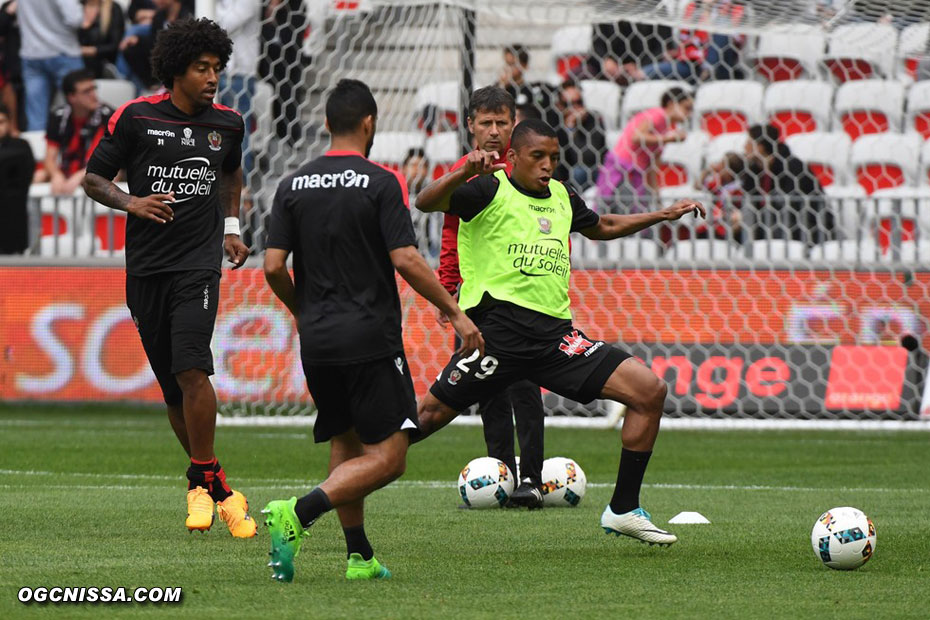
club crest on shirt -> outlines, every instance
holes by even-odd
[[[214,151],[221,151],[222,138],[221,134],[214,130],[207,136],[209,144],[209,148]]]
[[[539,228],[540,232],[544,234],[550,234],[551,230],[552,222],[548,218],[542,217],[538,217]]]
[[[192,138],[193,130],[189,127],[185,127],[183,130],[183,136],[181,139],[181,144],[184,146],[188,146],[192,147],[195,146],[195,139]]]

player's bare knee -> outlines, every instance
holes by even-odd
[[[208,379],[207,373],[199,369],[191,369],[180,372],[175,375],[176,380],[182,391],[185,393],[198,390]]]
[[[649,409],[654,412],[661,415],[668,392],[668,387],[664,380],[654,375],[653,376],[654,381],[649,389]]]

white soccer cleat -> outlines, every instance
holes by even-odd
[[[641,508],[619,515],[615,514],[608,505],[602,515],[601,520],[601,526],[608,535],[612,533],[617,536],[624,535],[652,545],[668,546],[678,541],[674,534],[660,529],[651,522],[651,515]]]

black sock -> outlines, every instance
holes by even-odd
[[[365,533],[363,524],[358,526],[343,529],[346,541],[347,553],[347,558],[353,553],[357,553],[361,555],[364,560],[369,561],[373,556],[373,551]]]
[[[317,487],[304,497],[298,499],[295,508],[296,515],[304,528],[308,527],[320,516],[333,508],[327,495],[321,488]]]
[[[641,452],[634,451],[623,448],[621,452],[621,457],[616,486],[610,504],[611,510],[616,514],[622,514],[633,510],[639,507],[639,498],[640,490],[649,459],[652,453],[651,451]]]
[[[214,479],[210,494],[215,503],[223,501],[232,495],[232,491],[226,481],[226,473],[215,458],[213,466]]]
[[[215,461],[202,462],[191,459],[189,467],[187,471],[187,477],[189,481],[188,490],[191,490],[199,486],[208,492],[212,489],[215,475],[213,470]]]

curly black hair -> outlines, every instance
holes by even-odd
[[[157,34],[151,57],[152,74],[169,89],[173,87],[174,78],[183,75],[191,64],[204,53],[216,54],[220,58],[221,69],[225,67],[231,55],[233,43],[225,30],[213,21],[206,18],[196,19],[189,18],[176,21]]]

